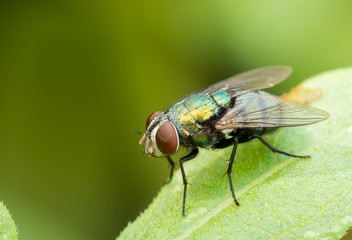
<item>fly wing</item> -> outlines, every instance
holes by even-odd
[[[271,67],[266,67],[257,69],[239,74],[217,83],[203,90],[203,92],[211,92],[219,90],[225,91],[231,93],[240,90],[249,90],[262,89],[269,88],[279,83],[287,78],[291,74],[292,70],[289,66],[273,66]]]
[[[279,127],[283,127],[307,125],[310,124],[325,120],[329,117],[329,113],[311,106],[285,100],[261,91],[243,91],[238,93],[234,107],[228,110],[226,114],[216,123],[215,128],[221,130],[240,128],[256,128]]]

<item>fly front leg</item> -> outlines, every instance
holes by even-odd
[[[183,163],[190,160],[194,158],[198,155],[199,151],[198,148],[195,148],[187,155],[183,157],[179,160],[180,166],[181,171],[183,180],[184,188],[183,202],[182,211],[182,215],[185,216],[185,205],[186,197],[187,187],[188,181],[187,183],[186,175],[184,170]]]
[[[273,146],[271,145],[267,142],[259,135],[254,134],[252,135],[255,139],[256,138],[259,140],[267,147],[272,151],[278,153],[288,156],[298,158],[310,158],[310,156],[308,155],[303,155],[305,156],[291,154],[283,151],[279,150]]]
[[[168,180],[167,182],[166,180],[166,183],[170,183],[172,179],[175,166],[175,164],[171,158],[172,157],[168,156],[166,157],[171,167],[170,176]]]
[[[233,148],[229,162],[227,172],[226,172],[228,176],[230,185],[230,189],[232,194],[232,196],[236,205],[238,206],[240,205],[236,198],[235,193],[234,191],[231,177],[232,167],[234,160],[237,148],[238,143],[238,139],[236,138],[234,138],[234,144]]]

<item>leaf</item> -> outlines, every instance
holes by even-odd
[[[148,209],[124,229],[117,239],[274,239],[319,238],[340,239],[352,224],[352,103],[352,68],[326,73],[303,82],[303,87],[322,90],[323,97],[311,104],[330,113],[331,117],[324,122],[302,127],[282,128],[264,138],[279,149],[296,154],[311,155],[311,159],[297,159],[273,153],[256,140],[239,145],[235,159],[233,179],[236,194],[242,206],[236,207],[230,194],[228,180],[224,175],[230,155],[231,148],[216,151],[202,150],[198,157],[187,164],[185,170],[190,183],[187,194],[186,207],[186,217],[182,217],[181,211],[182,207],[183,185],[179,170],[171,183],[163,187]]]
[[[3,204],[4,203],[0,202],[0,239],[3,240],[17,240],[17,232],[15,224],[9,212]]]

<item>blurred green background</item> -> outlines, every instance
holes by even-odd
[[[85,1],[74,0],[70,1],[1,1],[0,6],[0,199],[5,202],[18,226],[20,239],[33,240],[41,239],[66,240],[114,239],[128,222],[133,220],[152,200],[169,174],[166,160],[149,158],[143,155],[138,144],[140,136],[131,134],[135,130],[144,131],[146,117],[153,111],[165,108],[183,96],[239,72],[269,65],[290,65],[295,69],[292,77],[271,91],[281,93],[308,77],[330,69],[352,66],[352,2],[339,0],[287,1],[273,0],[263,1]]]

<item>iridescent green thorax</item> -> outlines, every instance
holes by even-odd
[[[219,91],[209,94],[203,93],[201,92],[193,94],[189,96],[177,103],[168,110],[168,115],[170,120],[174,122],[179,133],[182,139],[192,138],[193,141],[197,146],[206,147],[210,146],[214,144],[216,140],[216,136],[211,136],[206,133],[205,125],[219,114],[223,109],[228,107],[231,101],[231,97],[229,93],[221,91]]]

